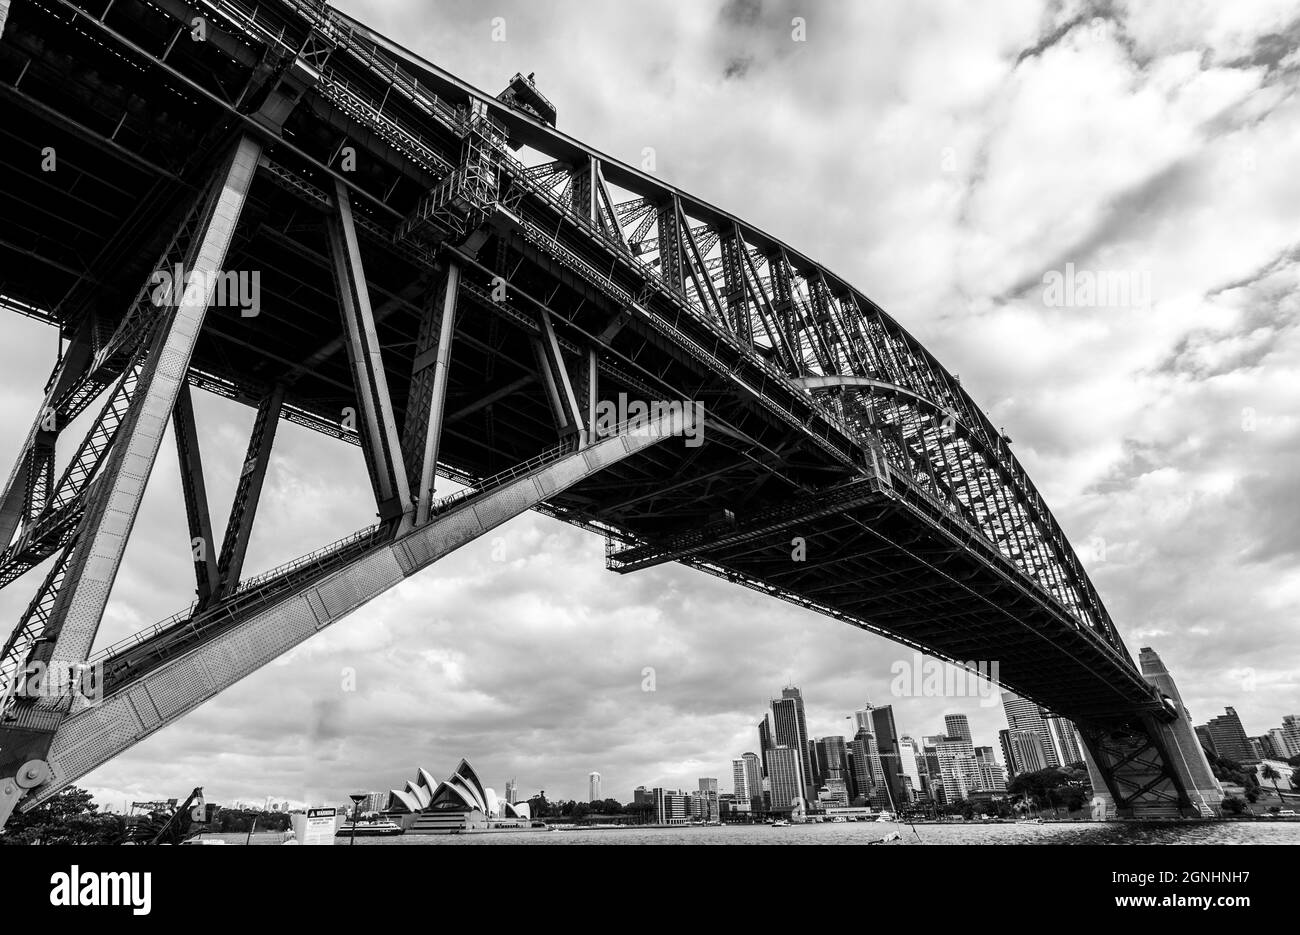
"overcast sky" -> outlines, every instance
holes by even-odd
[[[559,111],[559,127],[614,157],[636,163],[651,145],[662,177],[764,228],[858,285],[928,345],[1002,427],[1083,559],[1132,653],[1149,644],[1164,656],[1197,723],[1233,704],[1253,735],[1300,711],[1297,610],[1300,605],[1300,332],[1297,328],[1300,202],[1300,20],[1294,2],[1145,2],[1139,5],[1020,2],[599,2],[351,0],[338,6],[479,87],[495,93],[515,71],[530,72]],[[422,766],[440,779],[464,756],[499,793],[513,776],[524,794],[585,798],[588,771],[603,773],[605,794],[627,801],[638,784],[693,787],[705,775],[730,790],[730,758],[758,747],[754,724],[786,683],[804,689],[810,734],[852,733],[844,717],[865,702],[893,703],[900,733],[940,734],[945,713],[967,713],[977,744],[995,744],[1003,712],[976,699],[892,698],[890,665],[911,653],[889,641],[673,565],[622,577],[604,570],[600,539],[530,514],[410,580],[81,781],[110,805],[205,787],[208,800],[340,801],[350,790],[399,788]],[[252,574],[367,525],[374,513],[359,452],[282,423],[246,568]],[[174,446],[167,437],[98,641],[101,646],[185,607],[193,595]],[[0,459],[9,464],[34,412],[56,348],[51,329],[9,316],[0,353]],[[215,522],[223,523],[253,413],[202,394],[196,400]],[[1071,265],[1078,272],[1121,274],[1138,287],[1129,303],[1098,308],[1080,291],[1050,302],[1043,281]],[[35,573],[0,593],[0,620],[15,621],[37,583]],[[494,16],[504,17],[506,42],[491,42]],[[656,691],[642,691],[644,667],[654,667]],[[792,18],[803,17],[806,41],[792,39]]]

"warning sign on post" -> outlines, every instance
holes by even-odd
[[[304,812],[295,812],[291,816],[296,842],[301,845],[333,845],[340,817],[339,810],[334,807],[324,807],[322,808],[311,808]]]

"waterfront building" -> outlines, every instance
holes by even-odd
[[[801,758],[797,748],[790,746],[779,744],[768,751],[768,762],[771,804],[771,810],[775,812],[787,812],[799,809],[799,804],[804,801],[804,793]]]
[[[1227,707],[1224,714],[1210,719],[1203,727],[1203,732],[1198,726],[1197,733],[1205,747],[1207,735],[1210,743],[1210,749],[1220,757],[1244,765],[1253,765],[1261,761],[1250,744],[1240,720],[1234,708]]]
[[[737,799],[747,800],[751,797],[746,768],[746,760],[742,757],[732,759],[733,793]]]
[[[1009,774],[1013,776],[1046,768],[1048,764],[1042,734],[1034,729],[1011,729],[999,731],[999,738]]]
[[[764,807],[763,798],[763,776],[761,759],[755,754],[751,752],[747,752],[741,756],[745,763],[746,781],[751,807],[755,811],[762,811]]]
[[[830,779],[843,779],[847,781],[849,772],[847,748],[844,736],[834,735],[816,739],[814,743],[814,750],[817,772],[824,782]]]
[[[1000,792],[1006,792],[1006,779],[1002,766],[997,762],[992,746],[974,747],[974,755],[977,772],[977,791]]]
[[[899,739],[900,765],[907,785],[910,791],[909,802],[917,800],[922,792],[924,785],[921,777],[922,767],[920,750],[916,741],[910,736],[904,736]]]
[[[807,732],[804,705],[800,690],[796,687],[784,688],[780,698],[771,700],[773,735],[774,744],[792,748],[798,752],[800,765],[800,789],[805,800],[815,798],[814,777],[812,769],[809,740]]]
[[[407,783],[406,790],[389,790],[389,805],[384,815],[401,824],[408,834],[445,834],[472,831],[524,830],[531,827],[529,806],[525,803],[509,803],[498,799],[493,789],[484,787],[469,763],[462,759],[452,774],[445,780],[435,783],[427,771],[419,769],[415,780]]]
[[[881,808],[892,810],[905,806],[909,801],[906,794],[899,742],[891,705],[876,707],[870,707],[873,731],[878,753],[878,768],[882,778],[886,795]]]
[[[1036,703],[1004,690],[1001,696],[1008,727],[1012,731],[1032,730],[1039,738],[1039,759],[1045,763],[1042,768],[1062,766],[1062,759],[1048,725],[1046,712]],[[1019,768],[1017,762],[1015,772],[1027,771]],[[1013,767],[1013,761],[1008,758],[1008,767]]]
[[[973,748],[970,742],[960,737],[946,737],[937,743],[936,747],[943,783],[950,800],[967,799],[971,793],[980,789],[978,771]]]
[[[690,802],[689,797],[679,791],[673,793],[656,786],[653,792],[656,809],[656,823],[663,825],[674,825],[687,824],[690,819]]]
[[[633,800],[633,804],[639,805],[648,803],[653,804],[655,799],[653,790],[648,790],[643,786],[638,786],[634,791]]]
[[[1081,742],[1078,737],[1077,730],[1073,722],[1043,709],[1044,720],[1049,738],[1060,765],[1066,767],[1084,761]]]

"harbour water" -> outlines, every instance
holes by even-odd
[[[1300,845],[1300,822],[1110,823],[1081,822],[1053,824],[916,824],[862,823],[795,825],[779,828],[761,825],[734,825],[672,828],[624,828],[569,830],[525,834],[406,835],[388,838],[356,838],[356,846],[623,844],[628,845],[729,844],[752,845],[814,844],[867,845],[896,830],[903,838],[882,847],[938,845],[1195,844],[1263,844]],[[280,844],[281,834],[254,835],[254,844]],[[227,838],[231,844],[244,844],[244,835],[216,835]],[[347,846],[347,839],[339,839],[335,844]]]

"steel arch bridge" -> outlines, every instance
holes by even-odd
[[[1098,782],[1122,813],[1193,809],[1209,769],[1186,765],[1186,713],[1134,665],[1083,566],[1004,436],[928,349],[845,279],[743,220],[561,132],[553,105],[520,74],[497,97],[487,95],[316,0],[0,0],[0,218],[0,304],[60,329],[60,354],[0,499],[0,588],[21,581],[34,595],[0,652],[0,816],[40,801],[439,557],[531,508],[605,535],[608,566],[621,574],[676,560],[956,662],[998,660],[1003,685],[1078,723]],[[375,499],[376,525],[253,577],[242,569],[279,421],[287,420],[362,449]],[[166,426],[174,426],[187,512],[176,538],[195,549],[195,604],[126,641],[94,652],[94,639]],[[211,519],[191,398],[194,386],[256,408],[247,455],[221,541]],[[33,667],[89,664],[102,674],[102,702],[39,690]],[[604,401],[656,403],[652,431],[598,415]],[[702,444],[690,444],[692,403],[703,405]],[[434,497],[440,477],[465,485],[463,494]],[[92,426],[81,440],[63,433],[84,412]],[[186,287],[159,291],[161,270]]]

